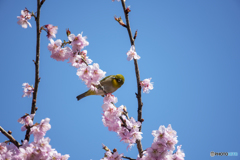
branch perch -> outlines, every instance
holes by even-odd
[[[138,106],[138,121],[142,122],[141,121],[142,117],[142,107],[143,105],[141,97],[141,92],[140,79],[140,75],[138,65],[138,63],[136,59],[134,59],[135,70],[137,82],[138,94],[137,92]],[[134,41],[134,37],[133,39],[132,34],[129,21],[128,12],[126,12],[126,6],[124,0],[121,0],[122,5],[125,16],[126,22],[126,27],[128,31],[129,36],[131,45],[134,45],[135,47]],[[136,141],[138,150],[140,157],[141,159],[143,155],[142,143],[141,145],[141,140],[138,140]],[[141,127],[140,126],[139,131],[141,131]]]
[[[10,141],[11,142],[17,147],[19,148],[21,145],[19,142],[14,139],[12,135],[7,132],[0,126],[0,132],[7,137]]]
[[[31,114],[35,114],[36,110],[36,102],[37,98],[38,86],[40,81],[39,74],[39,67],[40,51],[40,36],[41,32],[40,29],[40,11],[41,7],[45,0],[39,1],[41,0],[37,0],[37,15],[35,19],[36,21],[37,40],[36,49],[36,59],[34,65],[35,63],[35,82],[33,95],[31,111]],[[28,128],[26,132],[25,139],[29,141],[30,137],[30,128]]]
[[[135,160],[137,159],[133,159],[129,157],[123,156],[121,157],[123,158],[131,160]]]

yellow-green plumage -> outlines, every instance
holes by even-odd
[[[101,86],[103,86],[104,90],[108,93],[112,93],[114,92],[123,85],[125,80],[123,75],[119,74],[115,75],[111,75],[104,78],[100,81]],[[104,91],[100,89],[100,85],[97,86],[97,87],[98,89],[99,87],[98,92],[97,92],[90,90],[86,91],[85,93],[81,94],[76,97],[77,99],[78,100],[79,100],[87,96],[92,95],[99,95],[103,96],[105,95]]]

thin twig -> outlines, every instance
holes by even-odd
[[[82,55],[81,54],[81,58],[84,63],[88,66],[87,62],[86,61]]]
[[[36,53],[36,59],[34,65],[35,63],[35,82],[33,95],[31,111],[31,114],[35,114],[36,110],[36,104],[38,88],[39,82],[40,82],[39,73],[40,50],[40,33],[41,35],[40,28],[40,12],[41,6],[43,3],[44,2],[43,0],[41,5],[41,3],[40,0],[37,0],[37,9],[36,26],[37,36]],[[26,132],[25,139],[29,141],[30,137],[30,128],[28,128]]]
[[[139,122],[142,118],[142,108],[143,104],[141,98],[141,94],[140,77],[139,69],[138,67],[138,63],[136,59],[134,59],[135,70],[137,82],[138,93],[136,95],[138,96],[136,96],[138,100],[138,120]],[[124,11],[126,22],[126,27],[128,31],[129,36],[131,44],[131,45],[135,45],[134,43],[134,39],[133,39],[131,30],[129,21],[128,14],[126,11],[126,8],[124,0],[121,0],[123,9]],[[136,141],[138,150],[140,157],[141,159],[143,155],[142,143],[141,145],[141,140],[138,140]],[[140,125],[139,131],[141,131],[141,127]]]
[[[106,95],[109,93],[107,92],[106,91],[102,85],[101,84],[100,82],[98,90],[99,89],[101,89],[104,93]]]
[[[123,113],[121,114],[125,115],[128,120],[129,120],[128,112],[127,111],[123,111]]]
[[[0,132],[7,137],[10,141],[11,142],[17,147],[19,148],[21,145],[19,142],[14,139],[12,135],[7,132],[0,126]]]
[[[68,44],[71,44],[71,41],[67,41],[66,43],[65,39],[61,46],[62,47],[63,47]]]
[[[122,116],[119,117],[123,123],[123,126],[127,129],[128,129],[129,133],[131,130],[131,129],[127,128],[127,124],[126,123],[122,117]]]
[[[42,0],[40,4],[40,8],[42,6],[45,1],[46,0]]]
[[[138,30],[135,31],[134,40],[136,39]]]

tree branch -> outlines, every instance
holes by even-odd
[[[41,3],[40,0],[37,0],[37,13],[36,22],[37,36],[36,53],[36,59],[34,65],[35,63],[35,82],[33,95],[31,111],[31,114],[35,114],[36,110],[36,102],[37,98],[38,86],[40,81],[39,74],[39,67],[40,51],[40,33],[41,35],[40,26],[40,10],[42,3],[43,5],[44,0]],[[30,137],[30,128],[28,128],[26,132],[25,139],[29,141]]]
[[[45,1],[46,0],[42,0],[40,4],[40,8],[42,6]]]
[[[142,117],[142,108],[143,104],[141,98],[141,92],[140,79],[140,75],[138,65],[138,63],[136,59],[134,59],[135,70],[137,82],[138,93],[135,95],[137,95],[138,103],[138,121],[141,121]],[[121,0],[123,9],[124,11],[126,22],[126,27],[128,31],[129,36],[131,45],[135,45],[134,43],[134,39],[133,39],[131,30],[128,16],[128,11],[127,13],[126,8],[124,0]],[[143,155],[142,143],[141,145],[141,140],[138,140],[136,141],[138,150],[140,157],[141,159]],[[139,131],[141,131],[141,127],[140,125]]]
[[[12,135],[7,132],[0,126],[0,132],[8,138],[15,146],[19,148],[21,145],[19,142],[14,139]]]

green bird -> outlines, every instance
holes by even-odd
[[[98,85],[96,86],[98,90],[98,92],[91,90],[89,90],[85,92],[84,93],[77,96],[77,100],[79,100],[87,96],[94,95],[99,95],[103,96],[105,95],[104,90],[105,91],[108,93],[112,93],[114,92],[123,85],[125,80],[123,75],[119,74],[115,75],[111,75],[104,78],[100,81],[100,85]],[[104,91],[101,88],[101,86],[103,87]]]

